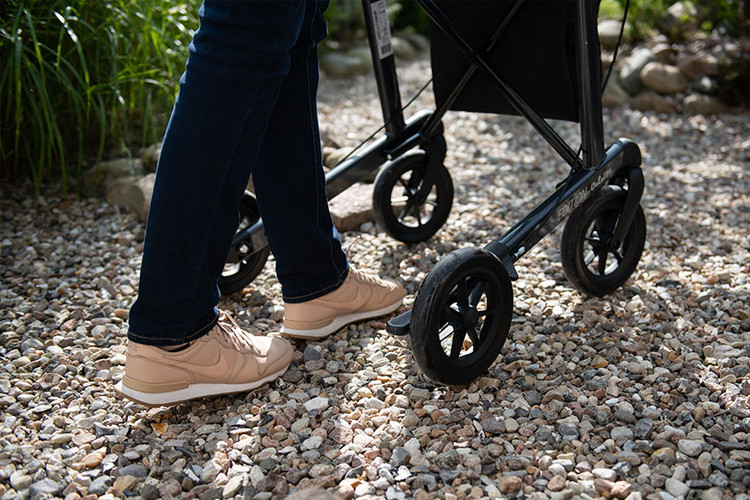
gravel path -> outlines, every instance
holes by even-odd
[[[605,112],[606,137],[630,136],[642,147],[648,188],[643,201],[649,228],[647,246],[638,269],[624,288],[602,299],[587,299],[568,286],[559,263],[559,232],[554,233],[518,263],[520,279],[514,283],[515,313],[509,340],[488,375],[467,387],[434,386],[418,371],[406,339],[385,335],[383,321],[363,322],[320,342],[297,342],[294,363],[281,381],[245,394],[150,410],[114,397],[112,385],[123,373],[127,311],[136,293],[143,225],[99,200],[64,201],[54,196],[35,204],[4,187],[1,200],[0,295],[0,498],[84,497],[281,498],[299,491],[297,498],[328,498],[333,492],[347,498],[474,498],[498,496],[565,499],[573,497],[747,499],[750,486],[750,238],[750,116],[746,111],[714,117],[661,116],[616,108]],[[412,295],[437,260],[456,248],[489,243],[522,217],[567,174],[561,162],[521,119],[455,112],[445,119],[449,168],[457,189],[452,213],[445,227],[431,241],[410,247],[394,241],[367,223],[360,232],[343,234],[353,265],[400,278]],[[382,124],[378,102],[370,76],[341,81],[322,79],[320,115],[329,141],[351,147]],[[225,298],[222,303],[245,327],[259,334],[277,331],[282,314],[279,288],[271,263],[243,294]],[[408,63],[400,76],[404,95],[412,95],[424,82],[429,66],[425,60]],[[565,135],[576,142],[576,125],[561,124]],[[413,109],[431,106],[427,91]]]

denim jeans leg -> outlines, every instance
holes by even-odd
[[[291,67],[270,118],[267,130],[253,174],[254,185],[269,244],[276,261],[277,276],[282,285],[282,294],[286,302],[298,302],[312,299],[334,290],[343,282],[348,270],[347,260],[332,221],[326,195],[317,112],[318,61],[316,45],[325,35],[325,22],[322,15],[323,7],[307,20],[297,44],[291,51]]]
[[[288,0],[242,2],[206,0],[200,11],[201,24],[193,39],[185,74],[181,78],[179,94],[164,138],[147,225],[138,298],[131,309],[129,339],[136,342],[155,345],[175,345],[195,339],[207,332],[216,321],[219,293],[216,281],[222,270],[232,236],[237,226],[239,201],[254,165],[282,84],[289,73],[291,63],[290,50],[295,46],[305,23],[305,11],[309,9],[307,2]]]

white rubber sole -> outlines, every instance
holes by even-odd
[[[199,398],[230,394],[252,390],[274,380],[280,376],[286,371],[288,367],[287,367],[262,379],[244,384],[193,384],[184,389],[174,391],[158,393],[150,393],[138,391],[128,387],[121,381],[115,385],[115,391],[121,395],[133,401],[146,406],[164,406],[171,405]]]
[[[396,310],[402,303],[401,298],[398,302],[380,309],[356,313],[352,313],[336,317],[331,323],[323,327],[316,329],[292,329],[282,326],[280,333],[288,337],[300,339],[319,339],[334,333],[350,323],[374,318],[388,314]]]

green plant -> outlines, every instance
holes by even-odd
[[[635,39],[639,39],[643,38],[652,30],[656,29],[660,20],[664,17],[666,10],[677,0],[630,0],[628,15],[629,36]],[[623,10],[626,4],[627,0],[618,0]]]
[[[718,26],[734,35],[740,34],[745,16],[743,10],[745,0],[681,0],[686,4],[693,7],[697,13],[697,20],[702,30],[710,32]],[[649,32],[660,26],[660,22],[664,19],[667,10],[679,0],[630,0],[628,14],[629,36],[635,39],[644,38]],[[600,17],[621,18],[628,0],[602,0],[600,7]],[[689,19],[682,19],[681,21],[689,21]],[[674,33],[667,32],[672,37]]]
[[[327,23],[329,36],[328,41],[345,44],[354,42],[358,40],[364,40],[364,20],[362,10],[362,4],[361,0],[332,0],[324,15]]]
[[[65,191],[86,163],[100,159],[108,148],[116,145],[129,154],[130,148],[154,141],[162,131],[188,51],[187,46],[197,22],[198,0],[116,0],[91,2],[84,0],[5,0],[0,28],[0,49],[3,70],[0,79],[0,100],[2,177],[9,179],[32,178],[38,195],[43,182],[59,179]]]
[[[413,0],[401,0],[398,4],[398,9],[395,13],[393,21],[393,28],[395,32],[406,31],[413,31],[427,36],[429,32],[429,23],[427,15],[421,7]]]
[[[711,31],[715,28],[719,27],[734,35],[739,35],[742,30],[742,25],[745,18],[743,9],[744,5],[742,0],[694,0],[696,5],[702,13],[702,22],[701,26],[704,31]]]

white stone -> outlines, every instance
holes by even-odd
[[[680,481],[673,478],[668,478],[665,484],[665,488],[667,492],[676,497],[684,497],[688,493],[689,489],[687,485]]]
[[[254,465],[250,471],[249,476],[250,481],[253,487],[257,488],[262,480],[266,478],[262,468],[258,465]]]
[[[600,479],[604,479],[610,481],[616,481],[617,474],[615,470],[604,468],[596,468],[592,470],[593,476]]]
[[[223,498],[228,498],[232,497],[239,491],[242,486],[243,476],[238,475],[233,477],[228,480],[223,489],[222,494]]]
[[[316,397],[311,399],[303,404],[304,408],[309,412],[317,411],[321,411],[327,408],[329,404],[329,399],[322,397]]]
[[[33,480],[31,476],[26,474],[23,471],[19,470],[10,475],[10,484],[16,491],[20,491],[28,489],[31,485]]]
[[[309,428],[310,419],[306,417],[303,417],[291,424],[291,432],[298,433],[305,429]]]
[[[212,459],[203,464],[203,469],[201,475],[201,483],[209,483],[213,481],[222,469],[221,464],[216,459]]]
[[[702,446],[700,442],[686,439],[682,439],[678,441],[678,447],[679,451],[690,457],[697,457],[702,451]]]
[[[644,66],[641,72],[641,79],[646,87],[663,94],[673,94],[685,91],[688,87],[689,83],[677,67],[657,62],[650,62]]]
[[[304,451],[314,450],[320,447],[323,442],[323,438],[320,436],[312,436],[304,441],[301,445],[301,450]]]

